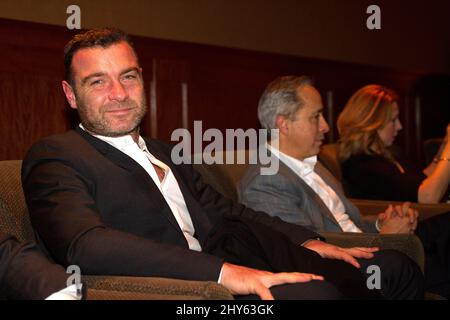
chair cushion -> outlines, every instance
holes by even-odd
[[[14,235],[19,241],[34,240],[34,236],[30,221],[21,184],[21,173],[20,175],[22,161],[18,160],[11,160],[9,161],[0,161],[0,218],[0,230],[7,234]]]

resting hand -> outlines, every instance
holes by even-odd
[[[360,265],[355,258],[362,258],[369,259],[373,257],[373,252],[380,250],[374,246],[373,248],[365,247],[341,248],[318,240],[311,240],[303,246],[318,253],[321,257],[326,258],[333,259],[337,259],[345,261],[351,264],[357,268],[360,268]]]
[[[292,272],[274,273],[231,264],[229,263],[224,263],[222,270],[222,275],[220,283],[226,287],[234,295],[240,295],[257,294],[262,300],[272,300],[274,299],[269,289],[270,287],[283,284],[292,283],[301,283],[308,282],[312,280],[323,280],[322,276],[312,274]]]

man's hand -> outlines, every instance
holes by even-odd
[[[394,234],[403,233],[413,233],[417,227],[418,219],[418,211],[410,207],[412,205],[408,202],[404,202],[401,206],[397,205],[395,207],[391,205],[388,207],[386,211],[378,216],[378,222],[380,229],[380,233],[383,234],[396,233]]]
[[[402,212],[398,214],[403,217],[408,217],[410,225],[410,233],[414,233],[417,227],[418,219],[419,215],[418,210],[411,208],[411,203],[409,202],[404,202],[400,208],[400,206],[396,206],[396,212]]]
[[[282,273],[274,273],[231,264],[229,263],[224,263],[222,270],[222,275],[220,283],[226,287],[234,295],[240,295],[257,294],[262,300],[272,300],[274,299],[269,289],[272,286],[290,283],[301,283],[308,282],[312,280],[323,280],[323,277],[317,275],[305,273],[290,272]]]
[[[369,259],[373,257],[373,252],[380,250],[374,246],[373,248],[365,247],[342,248],[317,240],[310,240],[303,246],[306,248],[314,251],[318,253],[322,258],[336,259],[343,260],[351,264],[357,268],[360,268],[360,265],[355,258],[362,258]]]

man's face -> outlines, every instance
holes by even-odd
[[[329,131],[328,125],[323,117],[322,112],[323,108],[320,95],[316,89],[310,85],[306,85],[297,90],[297,94],[302,98],[305,103],[297,112],[294,120],[287,119],[281,120],[280,137],[280,150],[285,153],[297,159],[301,160],[318,154],[324,138],[324,134]]]
[[[125,42],[120,42],[105,48],[97,47],[82,49],[74,54],[72,62],[72,71],[75,89],[71,87],[67,82],[63,80],[63,88],[67,99],[71,107],[77,109],[82,124],[88,131],[107,136],[121,136],[131,133],[137,132],[140,123],[147,110],[143,86],[142,74],[135,54],[131,47]]]

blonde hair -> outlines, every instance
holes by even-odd
[[[337,126],[340,137],[338,144],[338,154],[341,162],[356,154],[378,154],[394,160],[390,152],[384,145],[379,136],[377,131],[385,126],[391,119],[392,115],[393,105],[398,99],[398,95],[392,90],[379,85],[372,84],[363,87],[353,94],[342,111],[338,118]]]

